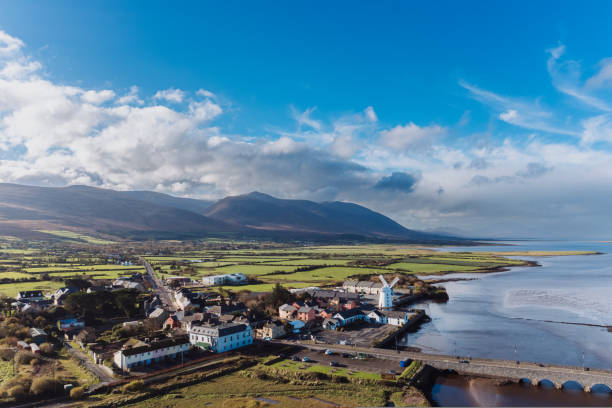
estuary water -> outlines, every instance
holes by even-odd
[[[426,302],[415,306],[425,309],[432,320],[422,326],[417,332],[407,334],[399,344],[419,348],[425,352],[476,357],[494,358],[612,369],[612,334],[605,326],[612,326],[612,245],[604,242],[522,241],[506,243],[514,246],[455,247],[443,249],[449,251],[587,250],[602,252],[603,255],[541,257],[517,257],[538,262],[542,267],[518,267],[506,272],[487,274],[451,274],[443,277],[476,279],[443,283],[450,297],[447,303]],[[515,384],[499,386],[486,381],[471,380],[456,376],[440,377],[432,390],[432,399],[439,406],[612,406],[612,398],[606,394],[588,394],[578,390],[558,390]]]
[[[443,283],[450,298],[447,303],[426,302],[415,306],[426,310],[432,321],[422,326],[418,332],[407,334],[399,344],[417,347],[425,352],[550,363],[612,369],[612,333],[602,326],[612,326],[612,244],[599,242],[523,241],[508,243],[515,246],[452,247],[444,249],[448,251],[493,251],[552,250],[591,250],[605,253],[601,255],[540,257],[519,257],[539,262],[542,267],[518,267],[506,272],[487,274],[449,274],[444,278],[473,278],[477,279]]]

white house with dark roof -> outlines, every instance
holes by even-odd
[[[22,291],[18,292],[18,294],[16,298],[17,301],[26,302],[32,302],[45,300],[42,291],[38,290],[32,290],[30,291]]]
[[[219,353],[235,349],[246,346],[251,345],[253,341],[253,333],[251,328],[248,324],[238,323],[227,323],[213,326],[201,326],[195,325],[190,328],[189,333],[189,340],[193,345]]]
[[[382,310],[380,311],[386,319],[386,324],[397,326],[402,326],[408,323],[412,313],[404,311]]]
[[[404,311],[382,310],[377,309],[370,311],[367,315],[367,319],[371,322],[381,324],[385,324],[397,326],[402,326],[408,323],[412,313]]]
[[[191,348],[191,344],[187,338],[183,337],[181,338],[168,338],[120,350],[114,353],[113,360],[115,365],[122,370],[127,371],[134,367],[154,364],[165,359],[176,358]]]
[[[365,320],[366,316],[361,309],[351,309],[349,310],[344,310],[337,313],[333,315],[333,319],[336,319],[338,322],[338,326],[345,326],[353,323],[359,320]]]

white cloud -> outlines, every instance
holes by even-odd
[[[447,129],[438,125],[434,125],[421,127],[411,122],[406,125],[398,125],[388,130],[381,131],[381,142],[389,148],[403,150],[410,148],[417,148],[429,145],[436,141],[436,138],[445,134]]]
[[[562,126],[559,119],[551,112],[543,108],[539,103],[535,102],[525,101],[500,95],[468,83],[460,80],[459,84],[468,91],[472,97],[498,112],[497,118],[507,123],[527,129],[536,130],[552,133],[574,136],[579,136],[580,132],[567,126]]]
[[[302,112],[297,111],[296,109],[292,107],[291,110],[292,115],[298,124],[299,131],[304,125],[318,131],[321,129],[321,122],[312,118],[311,115],[316,109],[316,107],[309,108]]]
[[[141,99],[140,99],[138,95],[139,91],[138,87],[134,85],[135,86],[131,86],[128,92],[116,100],[117,104],[122,105],[131,104],[135,103],[136,104],[141,105],[145,102]]]
[[[101,104],[110,100],[115,97],[114,91],[110,90],[102,90],[100,91],[88,90],[83,93],[81,97],[83,101],[96,105]]]
[[[185,96],[185,92],[179,89],[173,88],[158,91],[154,96],[154,99],[165,100],[169,102],[180,103],[182,102]]]
[[[4,31],[0,30],[0,56],[7,56],[15,53],[19,51],[24,45],[23,41],[15,37],[11,36]]]
[[[215,94],[207,90],[203,89],[199,89],[196,93],[198,95],[203,96],[207,98],[215,98],[216,96]]]
[[[364,111],[367,119],[372,122],[377,122],[378,120],[378,119],[377,115],[372,106],[368,106]]]

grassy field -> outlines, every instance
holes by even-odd
[[[315,385],[293,384],[262,380],[255,378],[248,378],[236,373],[191,386],[186,387],[160,397],[153,398],[128,406],[133,407],[169,407],[186,408],[207,406],[212,407],[259,407],[268,406],[291,407],[330,407],[329,401],[342,406],[385,406],[389,390],[382,386],[347,384],[335,384],[328,381]],[[272,400],[274,404],[266,404],[262,398]]]
[[[12,377],[12,365],[11,361],[5,361],[1,359],[0,360],[0,385],[6,380]]]
[[[24,282],[14,283],[0,284],[0,293],[6,296],[15,297],[20,291],[33,290],[41,290],[44,292],[49,292],[59,288],[65,286],[62,282],[50,281],[37,281],[33,282]]]
[[[331,375],[337,375],[349,378],[360,378],[364,379],[377,380],[381,379],[381,375],[378,373],[373,373],[361,371],[354,371],[342,368],[298,362],[290,360],[283,360],[269,366],[271,367],[299,372],[316,372]]]
[[[384,274],[428,275],[461,272],[487,272],[502,267],[526,265],[524,261],[506,258],[494,253],[444,252],[413,245],[370,245],[340,246],[329,246],[293,247],[265,249],[234,249],[185,252],[171,256],[165,255],[157,257],[150,256],[146,259],[160,272],[165,275],[178,275],[185,274],[193,278],[209,275],[231,273],[243,273],[260,283],[237,287],[225,287],[231,290],[267,291],[277,282],[288,288],[335,285],[351,277]],[[198,259],[204,262],[192,263],[183,263],[183,259]]]
[[[97,378],[92,375],[75,360],[65,354],[61,354],[57,359],[58,363],[57,373],[58,377],[63,378],[67,382],[87,387],[99,382]]]
[[[84,242],[92,244],[103,245],[113,244],[114,241],[103,239],[101,239],[81,234],[70,231],[62,230],[38,230],[44,233],[62,238],[79,242]]]

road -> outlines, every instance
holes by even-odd
[[[110,375],[106,369],[96,364],[90,360],[86,354],[79,350],[74,348],[68,343],[64,343],[65,347],[69,353],[82,362],[82,363],[92,374],[98,378],[100,382],[91,387],[90,386],[90,390],[98,388],[103,386],[109,383],[116,381],[116,379]]]
[[[273,341],[282,344],[300,345],[313,350],[322,350],[331,349],[338,352],[364,353],[379,359],[399,361],[405,359],[421,360],[430,365],[442,370],[453,370],[462,374],[509,379],[516,381],[526,379],[535,385],[545,379],[554,383],[557,388],[561,388],[566,381],[575,381],[580,383],[588,392],[594,384],[604,384],[612,389],[612,371],[604,370],[586,370],[581,367],[536,364],[535,363],[510,361],[489,359],[464,359],[454,356],[436,355],[423,353],[375,348],[363,348],[339,345],[321,344],[313,344],[296,341],[277,340]]]
[[[143,266],[144,264],[147,274],[147,276],[154,290],[160,297],[165,309],[172,313],[176,309],[174,301],[174,297],[172,291],[165,286],[159,279],[156,275],[151,265],[142,257]]]

